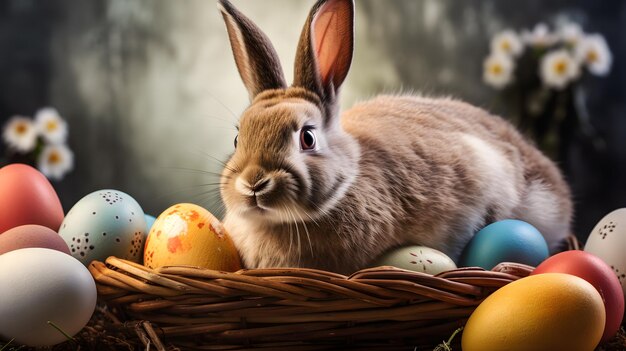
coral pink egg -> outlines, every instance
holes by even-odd
[[[0,234],[12,228],[28,224],[39,224],[57,232],[63,220],[64,215],[61,203],[53,187],[44,175],[32,167],[22,164],[11,164],[0,169]]]
[[[564,273],[577,276],[587,281],[597,289],[603,300],[606,312],[606,322],[604,332],[602,338],[602,342],[609,340],[617,333],[624,315],[624,296],[621,285],[612,269],[603,261],[599,258],[593,255],[583,251],[566,251],[553,256],[547,259],[536,268],[531,275],[546,273]]]

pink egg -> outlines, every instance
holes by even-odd
[[[0,168],[0,233],[21,225],[30,224],[36,224],[45,226],[55,231],[59,229],[64,217],[61,203],[53,187],[44,175],[32,167],[22,164],[13,164]]]
[[[46,248],[60,251],[69,255],[70,253],[68,246],[60,235],[52,230],[46,227],[38,225],[23,225],[11,229],[5,232],[0,235],[0,255],[10,251],[26,248]]]
[[[606,317],[605,329],[601,341],[604,342],[610,340],[617,332],[623,319],[625,306],[624,296],[621,285],[612,269],[603,261],[599,258],[593,255],[583,251],[566,251],[548,258],[542,263],[531,273],[532,275],[544,273],[564,273],[577,276],[587,281],[597,289],[601,296],[605,305]]]

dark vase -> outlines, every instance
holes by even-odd
[[[598,157],[602,157],[606,151],[606,143],[590,122],[590,118],[586,103],[586,95],[583,87],[576,83],[570,85],[563,90],[543,89],[537,94],[531,95],[529,99],[536,99],[524,101],[524,109],[520,116],[523,129],[549,157],[558,162],[567,173],[569,163],[569,151],[574,143],[582,143],[582,147],[596,153]]]
[[[606,145],[604,139],[595,129],[591,123],[586,101],[586,94],[580,79],[570,84],[561,90],[545,87],[538,73],[539,69],[540,59],[549,48],[536,48],[526,51],[518,61],[515,74],[516,80],[513,86],[505,91],[504,98],[517,106],[516,122],[521,131],[533,140],[539,148],[553,160],[560,164],[564,171],[567,172],[568,156],[573,143],[582,143],[584,148],[601,157],[606,153]]]

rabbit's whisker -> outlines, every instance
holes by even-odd
[[[312,217],[309,213],[305,212],[304,213],[319,229],[320,225],[317,221],[317,220]]]
[[[296,237],[298,246],[297,250],[298,256],[298,266],[300,266],[301,260],[301,241],[300,237],[299,226],[296,218],[292,211],[289,208],[288,211],[293,220],[294,225],[295,223],[296,233]]]
[[[207,117],[215,119],[219,121],[225,122],[229,124],[230,125],[232,124],[236,131],[237,123],[234,123],[233,125],[233,120],[224,118],[221,116],[217,115],[213,115],[205,114],[207,115],[203,115],[203,117]]]
[[[312,243],[310,237],[310,236],[306,223],[303,218],[301,214],[297,211],[295,211],[295,212],[298,216],[304,228],[308,241],[310,248],[311,256],[314,257]]]
[[[288,217],[287,212],[288,214],[288,210],[286,206],[280,206],[284,209],[285,213],[285,219],[287,219],[283,222],[288,225],[289,233],[289,244],[288,253],[291,254],[291,251],[293,243],[293,234],[291,226],[291,222]]]
[[[330,212],[327,210],[314,203],[310,203],[315,207],[315,209],[321,213],[326,217],[330,216]]]
[[[207,92],[214,100],[230,113],[236,123],[238,120],[238,116],[224,103],[213,94],[211,92]]]
[[[222,175],[221,173],[215,172],[199,169],[180,167],[164,167],[164,169],[166,169],[178,171],[191,173],[198,174],[206,174],[208,175],[221,177]]]
[[[198,150],[196,150],[192,152],[200,156],[207,157],[212,160],[219,163],[222,166],[226,169],[234,173],[238,173],[238,172],[237,168],[233,168],[229,166],[226,162],[220,159],[205,152]]]
[[[198,193],[192,196],[190,196],[190,199],[192,199],[195,201],[205,201],[211,198],[219,199],[219,193],[214,190],[218,190],[216,189],[210,189],[210,190]]]
[[[186,186],[174,189],[175,190],[156,195],[156,199],[161,199],[171,197],[171,196],[180,194],[181,192],[185,193],[193,190],[194,192],[199,188],[209,186],[208,184],[196,184],[194,185]]]
[[[212,207],[219,213],[212,213],[218,218],[222,218],[226,210],[224,205],[222,202],[218,193],[211,193],[206,196],[198,200],[197,201],[201,204],[206,206],[207,207]]]

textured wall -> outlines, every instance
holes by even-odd
[[[221,167],[216,159],[225,159],[232,148],[236,117],[247,105],[247,96],[234,65],[223,23],[213,0],[49,0],[5,0],[0,5],[0,120],[15,113],[32,114],[37,107],[49,104],[58,108],[70,124],[70,145],[76,153],[76,170],[62,182],[56,184],[66,209],[88,192],[109,186],[133,194],[147,211],[156,214],[174,202],[187,201],[200,203],[216,211],[218,200],[214,184],[218,177],[206,172],[219,172]],[[343,89],[344,107],[380,92],[414,91],[455,96],[505,115],[516,112],[499,101],[496,93],[481,82],[482,61],[488,50],[488,39],[504,27],[529,27],[540,21],[553,21],[570,16],[582,23],[587,30],[605,33],[614,53],[616,64],[610,78],[588,81],[594,125],[607,134],[610,148],[609,162],[601,162],[582,148],[571,150],[576,161],[568,173],[579,203],[578,232],[585,234],[600,217],[611,209],[626,205],[626,187],[622,184],[626,174],[626,72],[622,66],[626,44],[626,3],[619,1],[573,1],[419,0],[357,0],[356,51],[352,70]],[[235,4],[258,24],[274,42],[290,82],[296,44],[300,30],[312,1],[297,0],[234,0]]]

